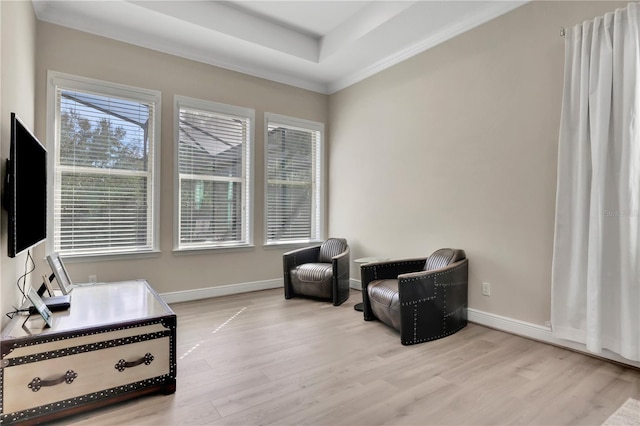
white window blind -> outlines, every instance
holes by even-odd
[[[179,97],[177,102],[179,114],[178,123],[178,207],[178,250],[241,246],[251,244],[250,197],[251,146],[253,119],[253,110]]]
[[[56,142],[53,193],[53,249],[66,256],[83,255],[96,255],[150,251],[155,248],[154,215],[154,153],[156,134],[156,103],[110,95],[102,82],[95,86],[97,91],[91,91],[55,85],[55,136]]]
[[[322,155],[323,124],[271,114],[266,114],[267,146],[267,175],[266,210],[267,244],[316,241],[322,239],[322,170]]]

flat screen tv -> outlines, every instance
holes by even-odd
[[[8,256],[12,258],[46,239],[47,209],[47,153],[46,149],[18,117],[15,113],[11,113],[10,157],[7,164],[6,188],[6,201],[8,212]]]

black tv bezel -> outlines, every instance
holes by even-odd
[[[7,206],[8,214],[8,256],[13,258],[46,240],[47,234],[47,169],[48,153],[46,148],[27,126],[23,122],[16,113],[12,112],[11,115],[10,156],[7,163],[7,198],[8,202]],[[44,163],[37,166],[44,169],[39,171],[43,178],[39,185],[44,185],[44,198],[38,206],[43,207],[37,217],[38,221],[42,222],[43,233],[28,241],[22,241],[18,235],[19,223],[25,219],[18,216],[18,184],[18,157],[20,149],[17,145],[21,141],[18,141],[18,125],[30,137],[32,146],[31,148],[40,149],[44,155]]]

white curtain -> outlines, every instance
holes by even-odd
[[[559,145],[556,222],[552,274],[552,302],[551,317],[554,336],[586,344],[587,349],[595,353],[608,349],[630,360],[640,361],[640,119],[640,40],[639,35],[640,5],[631,3],[625,8],[568,29],[566,33],[564,90]]]

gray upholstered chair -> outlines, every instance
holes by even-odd
[[[337,307],[349,298],[349,248],[346,239],[336,238],[330,238],[320,245],[294,250],[283,254],[284,280],[284,288],[285,298],[289,299],[295,296],[303,296],[322,299],[329,299]]]
[[[423,258],[371,263],[360,266],[363,293],[363,314],[366,321],[377,319],[399,331],[402,344],[409,345],[434,340],[453,334],[467,325],[468,260],[464,251],[457,249],[439,249],[427,258]]]

